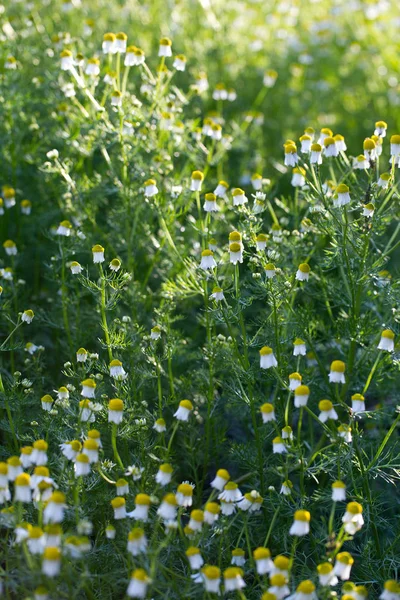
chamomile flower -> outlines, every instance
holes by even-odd
[[[234,243],[230,243],[229,247],[230,257],[230,263],[234,265],[238,263],[243,263],[243,253],[242,246],[241,244],[237,242],[232,242]]]
[[[334,383],[340,383],[345,384],[345,374],[344,376],[345,368],[345,362],[338,360],[334,360],[331,364],[329,376],[329,382]]]
[[[299,158],[297,152],[296,146],[292,143],[288,143],[290,144],[285,144],[284,149],[285,155],[284,162],[285,166],[291,167],[295,167],[297,165]]]
[[[204,565],[204,561],[201,555],[200,549],[198,547],[190,546],[186,551],[185,553],[190,565],[191,570],[197,571],[198,570]]]
[[[345,152],[347,149],[347,147],[344,136],[340,135],[341,134],[337,134],[333,136],[334,139],[339,153],[341,152]]]
[[[334,137],[328,136],[326,136],[323,141],[324,150],[326,158],[327,157],[337,157],[339,153],[339,151]]]
[[[33,443],[33,449],[31,457],[32,464],[39,466],[47,464],[48,458],[47,456],[48,444],[45,440],[38,440]]]
[[[218,212],[219,208],[216,199],[217,201],[217,196],[213,193],[208,193],[206,194],[205,195],[205,201],[203,207],[205,212]]]
[[[203,525],[204,519],[204,513],[202,510],[196,509],[191,511],[188,526],[193,532],[201,531]]]
[[[5,207],[8,209],[13,207],[16,203],[15,195],[16,195],[14,188],[13,188],[6,186],[7,187],[3,187],[3,194]]]
[[[56,231],[57,235],[64,237],[70,237],[72,233],[72,224],[67,220],[61,221]]]
[[[110,362],[109,367],[109,371],[110,377],[111,377],[117,380],[123,380],[127,377],[127,373],[125,371],[123,367],[122,362],[116,359],[114,359]]]
[[[245,556],[245,551],[240,548],[236,548],[232,550],[231,564],[236,566],[243,567],[246,561]]]
[[[371,138],[366,138],[363,143],[364,156],[366,160],[371,161],[372,161],[376,160],[377,156],[376,145],[375,141]]]
[[[188,507],[192,506],[193,500],[193,486],[188,483],[181,483],[177,489],[176,496],[176,500],[179,506]]]
[[[379,344],[378,345],[378,349],[390,352],[394,352],[394,333],[391,329],[387,329],[382,332]]]
[[[386,136],[387,128],[387,123],[383,121],[377,121],[375,124],[375,126],[374,135],[378,136],[382,138]]]
[[[256,173],[251,176],[251,181],[250,179],[253,188],[255,192],[263,190],[262,189],[263,181],[262,175]]]
[[[310,530],[310,522],[311,516],[309,512],[305,510],[297,510],[294,515],[294,521],[289,531],[289,535],[299,536],[303,536],[308,534]]]
[[[74,275],[79,274],[83,271],[83,267],[76,261],[72,261],[69,266],[72,274]]]
[[[116,37],[114,33],[107,33],[103,35],[102,49],[103,53],[107,55],[108,54],[115,54],[117,50],[116,49]]]
[[[34,317],[34,313],[33,310],[29,309],[23,312],[21,316],[21,321],[25,323],[30,324],[32,323]]]
[[[300,408],[306,406],[310,395],[310,389],[308,386],[304,385],[298,385],[294,391],[294,405],[296,408]]]
[[[322,164],[322,146],[318,143],[313,143],[311,146],[310,160],[310,164],[316,164],[318,165]]]
[[[147,546],[147,539],[145,533],[143,529],[139,527],[131,529],[128,535],[127,549],[129,553],[133,556],[137,556],[142,553],[146,552]]]
[[[267,240],[268,238],[266,234],[261,233],[257,235],[256,239],[256,243],[257,249],[261,251],[265,250],[267,244]]]
[[[10,240],[6,240],[3,244],[3,246],[7,255],[9,256],[13,256],[17,255],[17,247],[14,241]]]
[[[212,525],[218,520],[220,511],[221,510],[219,505],[215,502],[207,502],[204,509],[204,522],[209,525]]]
[[[324,423],[329,419],[336,420],[338,419],[338,415],[333,406],[332,402],[329,400],[321,400],[318,405],[318,407],[320,411],[319,417],[318,417],[321,422]]]
[[[351,443],[352,439],[352,427],[346,424],[341,424],[337,429],[339,437],[343,439],[345,443]]]
[[[31,342],[27,342],[25,346],[25,351],[29,353],[31,356],[33,355],[39,350],[43,349],[43,347],[35,345],[35,344]],[[0,293],[1,295],[1,291],[0,289]]]
[[[368,203],[363,206],[363,216],[365,216],[369,218],[372,218],[374,214],[375,208],[373,204],[372,203]]]
[[[400,600],[400,584],[395,580],[387,580],[384,585],[384,589],[380,596],[379,595],[380,600]]]
[[[280,490],[280,494],[287,496],[291,495],[292,494],[293,486],[292,482],[288,480],[284,480],[282,484]]]
[[[248,202],[248,199],[244,191],[240,188],[236,188],[232,190],[233,201],[233,205],[235,206],[239,206],[243,205]]]
[[[275,421],[276,419],[274,407],[271,403],[265,403],[261,406],[260,410],[262,417],[262,419],[264,424],[270,422]]]
[[[7,472],[6,470],[8,482],[9,481],[15,481],[18,475],[19,475],[23,473],[22,463],[19,457],[17,456],[12,456],[7,459]],[[4,487],[6,486],[1,486]]]
[[[305,184],[305,174],[306,174],[305,170],[301,167],[295,167],[292,171],[291,185],[294,187],[303,187]]]
[[[43,528],[45,533],[44,538],[44,546],[46,547],[50,546],[55,547],[60,547],[61,545],[62,534],[62,530],[61,526],[57,523],[50,523]]]
[[[116,530],[114,526],[110,525],[108,525],[105,530],[106,538],[111,540],[115,539],[116,535]]]
[[[160,38],[158,56],[161,57],[171,57],[172,55],[172,42],[169,38],[165,37],[161,39]]]
[[[166,424],[164,419],[162,418],[160,418],[156,420],[153,426],[153,430],[154,428],[158,433],[162,433],[166,431]]]
[[[323,143],[325,139],[329,137],[333,137],[333,133],[331,129],[327,128],[321,128],[319,136],[318,141],[321,145]]]
[[[104,255],[104,249],[101,245],[97,244],[92,247],[92,249],[93,263],[97,264],[101,264],[105,260]]]
[[[26,446],[21,448],[20,459],[23,468],[26,469],[32,466],[32,457],[33,447],[31,446]]]
[[[94,57],[95,58],[92,58],[88,59],[87,64],[85,70],[85,74],[91,77],[95,77],[99,76],[100,72],[100,63],[99,59]]]
[[[273,453],[276,454],[283,454],[287,452],[287,449],[282,438],[278,436],[273,439],[272,443],[273,447]]]
[[[95,405],[88,399],[84,399],[79,402],[79,407],[80,411],[79,413],[79,417],[82,422],[88,422],[90,423],[95,421],[96,417],[94,413],[95,411]]]
[[[129,517],[134,519],[143,521],[147,523],[150,508],[151,504],[150,496],[143,493],[138,493],[135,498],[135,509],[128,514]]]
[[[288,426],[283,427],[281,432],[281,436],[283,440],[293,440],[293,431],[291,426],[287,425]]]
[[[305,356],[306,354],[306,347],[305,343],[302,339],[298,338],[297,337],[294,341],[293,357],[294,356]]]
[[[248,511],[251,513],[260,511],[263,502],[263,498],[261,496],[255,489],[250,492],[246,493],[238,503],[238,507],[243,511]]]
[[[145,570],[141,568],[135,569],[132,573],[128,587],[126,593],[129,598],[135,598],[144,599],[147,594],[147,590],[150,583],[150,579]]]
[[[204,175],[201,171],[197,170],[194,170],[191,175],[190,190],[196,192],[197,192],[201,191],[202,183],[204,179]]]
[[[124,402],[120,399],[116,399],[109,400],[108,409],[108,422],[113,423],[117,425],[121,423],[123,418]]]
[[[44,481],[47,483],[53,483],[53,481],[50,477],[50,473],[48,468],[44,466],[35,467],[33,474],[30,479],[31,489],[35,489]]]
[[[306,154],[310,153],[312,144],[312,139],[310,135],[306,134],[303,134],[299,139],[299,140],[301,144],[301,153]]]
[[[70,70],[74,65],[74,61],[72,52],[66,49],[61,52],[60,56],[61,62],[61,70],[66,71]]]
[[[218,499],[227,502],[237,502],[241,500],[243,496],[239,488],[237,483],[230,481],[225,484],[222,492],[218,495]]]
[[[391,174],[389,173],[381,173],[378,180],[377,184],[380,188],[385,189],[386,189],[390,186],[389,185],[391,178]]]
[[[117,107],[118,107],[122,106],[123,98],[123,93],[117,90],[114,90],[111,95],[111,105]]]
[[[117,520],[125,519],[127,515],[126,510],[126,502],[124,497],[117,496],[111,500],[111,505],[114,511],[114,519]]]
[[[365,404],[365,400],[363,395],[359,393],[355,393],[357,394],[352,395],[351,399],[352,405],[352,413],[357,414],[361,412],[365,412],[366,409]]]
[[[21,207],[21,214],[29,216],[31,213],[32,208],[32,204],[29,200],[25,199],[23,200],[22,200],[20,205]]]
[[[52,523],[61,523],[63,520],[66,507],[66,498],[65,494],[59,491],[54,491],[49,498],[43,512],[43,520],[45,524]]]
[[[341,552],[337,554],[334,566],[333,572],[337,577],[343,581],[348,580],[350,577],[351,569],[354,563],[354,560],[350,553],[346,552]]]
[[[116,34],[115,39],[115,49],[117,53],[124,53],[126,52],[127,42],[127,36],[124,32],[120,32]]]
[[[363,509],[361,504],[357,502],[351,502],[347,504],[346,511],[342,519],[346,533],[353,535],[361,529],[364,523],[364,520],[362,514]]]
[[[157,187],[156,182],[154,179],[148,179],[148,180],[144,182],[145,192],[145,197],[150,198],[158,194],[159,191]]]
[[[226,182],[221,180],[218,184],[214,191],[215,196],[216,196],[220,198],[225,198],[227,192],[229,188],[229,184]]]
[[[287,580],[285,576],[281,574],[274,574],[270,579],[270,586],[267,591],[276,596],[277,600],[281,600],[291,593],[287,584]]]
[[[95,396],[96,382],[92,379],[88,378],[81,382],[82,387],[81,396],[83,396],[86,398],[94,398]]]
[[[296,591],[291,597],[294,600],[317,600],[317,595],[315,591],[316,588],[314,583],[310,580],[304,580],[297,586]]]
[[[400,154],[400,135],[396,134],[391,136],[390,141],[390,150],[391,158],[397,158]]]
[[[190,415],[193,410],[193,405],[191,401],[186,399],[180,402],[177,410],[174,414],[174,418],[175,416],[178,421],[188,422]]]
[[[301,263],[298,268],[298,269],[296,273],[296,280],[301,281],[309,281],[310,269],[311,271],[310,266],[306,263]]]
[[[15,478],[14,485],[15,485],[14,492],[14,500],[17,502],[30,503],[32,499],[30,483],[30,478],[29,474],[25,473],[21,473]]]
[[[75,476],[78,477],[85,476],[89,475],[91,470],[89,458],[87,454],[82,453],[82,452],[76,455],[74,466]]]
[[[204,585],[206,592],[218,594],[220,593],[220,581],[221,573],[220,569],[216,566],[206,565],[208,566],[203,567],[201,571],[202,576]]]
[[[59,548],[50,546],[45,548],[43,553],[42,568],[42,573],[48,577],[55,577],[60,574],[61,564],[61,552]]]
[[[96,440],[89,438],[85,440],[83,444],[83,448],[82,452],[87,455],[91,464],[93,463],[97,463],[99,459],[99,446]]]
[[[214,268],[218,265],[217,264],[214,258],[213,253],[211,250],[207,249],[202,251],[201,256],[200,268],[204,270],[209,270]]]
[[[369,160],[365,158],[364,154],[361,154],[354,158],[353,165],[353,169],[364,170],[369,169],[370,165],[370,164]]]
[[[215,286],[212,291],[212,293],[209,297],[218,302],[224,300],[225,298],[222,288]]]
[[[302,381],[302,377],[299,373],[295,372],[289,375],[289,388],[292,392],[293,391],[298,387],[300,386]]]
[[[271,573],[273,565],[271,558],[271,554],[269,549],[264,547],[257,547],[253,552],[253,556],[256,566],[257,573],[260,575],[265,575],[263,574]]]
[[[334,569],[332,564],[328,562],[318,564],[317,569],[319,582],[321,586],[333,586],[337,584],[338,580],[334,572]]]
[[[82,449],[82,445],[80,441],[78,440],[71,440],[73,441],[68,441],[61,444],[60,443],[60,448],[63,455],[69,460],[74,461],[77,455],[81,450]]]
[[[268,69],[264,74],[263,78],[263,82],[264,86],[268,88],[272,88],[275,84],[276,81],[278,77],[278,72],[272,69]]]
[[[180,54],[175,56],[173,64],[173,69],[174,67],[177,71],[181,71],[181,72],[185,71],[186,67],[187,60],[185,56],[182,54]]]
[[[332,501],[335,502],[341,501],[345,501],[346,497],[346,486],[344,482],[339,480],[332,483]]]
[[[243,576],[243,572],[241,568],[234,566],[226,568],[223,574],[225,593],[243,589],[246,585]]]
[[[341,182],[336,188],[333,201],[335,207],[340,207],[345,206],[345,205],[350,203],[350,197],[349,188],[346,184],[342,183]]]
[[[225,469],[219,469],[216,474],[216,475],[212,481],[210,482],[210,486],[215,489],[221,492],[230,479],[230,475],[228,471]]]
[[[271,263],[267,263],[264,268],[265,276],[266,274],[267,279],[273,279],[276,275],[276,270],[275,265]]]
[[[277,367],[278,363],[273,353],[273,351],[271,347],[265,346],[264,345],[259,352],[260,356],[260,368],[263,369],[268,369],[272,367]]]
[[[166,486],[170,483],[172,478],[173,468],[169,463],[163,463],[165,464],[161,464],[155,477],[156,482],[160,485],[162,486]]]
[[[174,493],[168,493],[163,499],[157,511],[157,515],[161,517],[165,521],[174,521],[176,517],[178,506],[177,498]]]

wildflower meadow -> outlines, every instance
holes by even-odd
[[[400,600],[400,343],[400,138],[399,11],[394,0],[231,0],[9,0],[0,6],[0,597],[9,600],[228,599],[249,600]]]

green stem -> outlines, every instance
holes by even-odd
[[[124,466],[117,449],[117,425],[116,423],[112,423],[112,434],[111,439],[113,451],[114,458],[118,464],[121,468],[122,469],[124,469]]]

